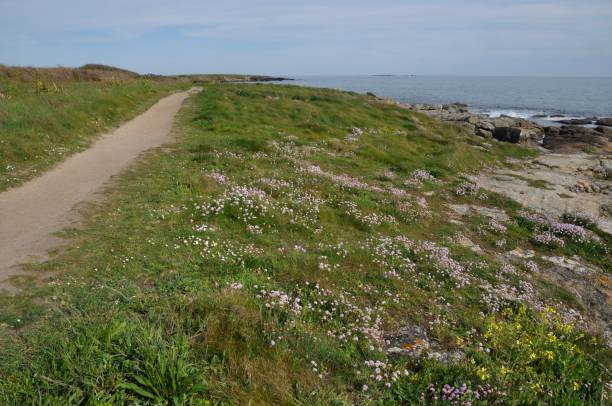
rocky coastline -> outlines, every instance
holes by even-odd
[[[469,111],[468,105],[461,103],[456,103],[440,105],[426,104],[406,104],[387,99],[380,98],[369,92],[368,96],[382,102],[396,104],[408,109],[430,116],[442,121],[455,123],[466,128],[471,132],[479,136],[505,142],[516,143],[545,149],[551,152],[560,153],[573,153],[582,152],[594,154],[609,154],[612,150],[612,118],[601,118],[571,119],[557,121],[562,126],[545,126],[530,120],[503,115],[499,117],[491,117],[485,114],[480,114]]]
[[[565,120],[557,125],[544,126],[534,121],[507,116],[496,117],[470,112],[467,105],[459,103],[441,105],[419,104],[404,104],[368,93],[369,97],[376,102],[398,105],[409,110],[421,113],[441,121],[455,124],[466,128],[469,132],[494,142],[506,142],[522,144],[536,148],[542,153],[534,159],[517,162],[512,170],[502,167],[481,174],[473,180],[488,189],[509,196],[527,207],[559,215],[572,212],[583,212],[595,221],[602,230],[612,234],[612,118],[591,118],[578,121]]]

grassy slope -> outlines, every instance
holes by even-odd
[[[46,170],[69,155],[88,146],[95,136],[116,126],[143,111],[172,89],[179,87],[176,83],[163,84],[151,81],[138,79],[112,82],[83,82],[69,81],[58,84],[52,81],[43,80],[30,82],[4,79],[0,81],[0,174],[0,191],[23,182]]]
[[[496,242],[505,239],[505,250],[517,246],[534,249],[539,253],[591,253],[602,248],[594,243],[572,243],[561,250],[532,244],[530,223],[521,220],[508,222],[502,236],[476,215],[462,219],[463,225],[451,222],[445,204],[467,202],[504,208],[515,220],[518,205],[501,197],[476,191],[457,196],[461,173],[485,168],[509,157],[523,157],[531,152],[508,144],[491,143],[394,106],[375,104],[362,96],[332,91],[262,85],[210,85],[183,109],[173,152],[156,152],[123,176],[105,204],[92,208],[85,229],[67,232],[75,241],[54,260],[37,268],[58,273],[49,285],[28,290],[19,298],[2,298],[0,316],[3,328],[0,358],[0,399],[7,404],[28,403],[65,404],[136,401],[206,404],[206,400],[244,404],[382,404],[431,402],[445,384],[471,389],[461,399],[474,399],[476,391],[489,402],[583,404],[600,402],[603,381],[610,380],[599,361],[609,356],[590,338],[559,319],[572,301],[567,291],[551,297],[547,286],[518,262],[513,272],[501,273]],[[464,360],[444,364],[418,357],[385,355],[381,334],[388,339],[401,327],[423,325],[432,346],[430,353],[463,352]],[[536,292],[521,303],[486,296],[483,284],[519,286],[522,280],[530,281]],[[454,242],[459,231],[486,249],[480,256]],[[540,301],[557,306],[560,314],[543,316],[528,309]],[[405,185],[417,169],[426,170],[438,180]],[[425,240],[450,248],[451,262],[443,251],[421,244]],[[382,361],[380,382],[366,361]],[[419,341],[406,339],[397,345],[417,349]],[[605,254],[598,259],[605,267],[611,259]],[[345,137],[358,126],[354,141]],[[466,286],[456,287],[465,276]]]

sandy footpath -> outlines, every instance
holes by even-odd
[[[0,288],[6,288],[10,286],[7,282],[10,277],[21,274],[20,264],[44,259],[48,250],[58,246],[63,241],[51,234],[71,225],[75,221],[74,207],[78,204],[92,199],[94,195],[110,178],[123,170],[145,150],[162,145],[170,140],[170,133],[174,118],[186,98],[198,88],[174,94],[160,100],[148,110],[111,133],[103,135],[88,149],[70,157],[53,169],[19,187],[0,193]]]

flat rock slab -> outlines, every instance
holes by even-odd
[[[449,204],[448,207],[455,213],[462,216],[472,213],[476,213],[482,216],[499,221],[504,222],[509,220],[508,215],[504,211],[500,209],[474,205],[466,204]]]
[[[586,213],[595,218],[600,228],[608,233],[612,233],[612,221],[602,209],[612,204],[612,195],[607,194],[612,182],[602,179],[595,179],[590,173],[600,168],[601,157],[585,154],[543,154],[535,160],[529,161],[520,169],[514,170],[505,169],[490,173],[471,176],[470,180],[481,187],[507,196],[528,207],[558,215],[566,213]],[[583,193],[576,190],[583,183],[597,183],[603,192],[589,193]]]
[[[12,277],[24,273],[19,264],[45,259],[47,252],[61,244],[62,240],[51,235],[71,225],[75,219],[73,208],[78,204],[92,199],[97,191],[114,175],[118,174],[144,151],[161,145],[169,141],[171,128],[176,114],[189,94],[199,89],[172,94],[160,100],[147,111],[110,133],[101,136],[89,149],[71,156],[53,169],[19,187],[0,193],[0,287],[9,288],[8,280]]]

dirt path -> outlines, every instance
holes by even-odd
[[[19,265],[23,263],[44,259],[49,250],[61,244],[62,240],[50,235],[68,226],[74,221],[73,207],[77,204],[91,199],[110,177],[120,172],[144,151],[167,142],[175,115],[188,95],[199,90],[198,89],[173,94],[159,101],[147,111],[109,134],[105,134],[88,149],[70,157],[58,166],[39,177],[19,187],[0,193],[0,288],[10,288],[9,278],[23,273]]]

